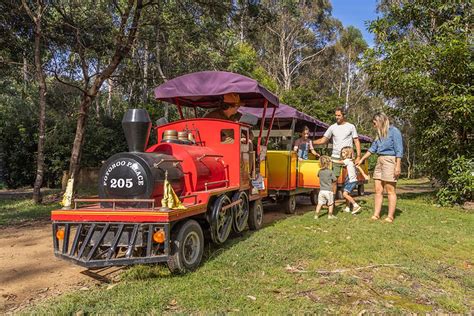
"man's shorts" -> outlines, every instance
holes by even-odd
[[[323,205],[327,204],[329,206],[333,204],[334,204],[334,195],[332,191],[320,190],[318,196],[318,204]]]
[[[343,191],[344,190],[346,192],[351,193],[357,185],[359,183],[356,181],[352,182],[346,182],[344,185]]]
[[[343,164],[338,163],[334,162],[332,162],[332,170],[334,174],[337,177],[335,178],[339,178],[339,177],[341,173],[342,167],[343,169]]]

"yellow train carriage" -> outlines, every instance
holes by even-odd
[[[309,160],[298,160],[297,153],[293,151],[293,146],[298,134],[294,131],[301,131],[305,125],[310,129],[311,139],[315,139],[322,136],[329,125],[299,111],[287,105],[282,104],[276,109],[274,125],[269,137],[271,141],[266,156],[266,170],[268,195],[272,197],[280,203],[287,213],[294,213],[296,209],[296,196],[302,194],[309,195],[313,205],[317,204],[317,195],[320,187],[318,175],[320,168],[320,164],[316,157],[309,152]],[[341,173],[338,177],[338,186],[337,197],[342,197],[342,189],[347,172],[343,167]],[[363,177],[359,175],[358,193],[363,195],[364,187],[366,181]],[[246,108],[244,112],[258,116],[259,113],[253,113],[259,110]],[[367,172],[368,165],[366,160],[363,168]],[[371,139],[362,135],[363,142]],[[263,136],[267,137],[267,131],[263,130]]]

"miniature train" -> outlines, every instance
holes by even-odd
[[[266,150],[273,125],[276,109],[279,105],[279,99],[254,80],[241,75],[226,72],[206,71],[182,76],[169,81],[155,89],[155,97],[160,100],[175,104],[181,117],[178,121],[153,127],[158,142],[148,147],[148,140],[153,126],[146,110],[132,109],[125,114],[122,124],[130,151],[113,155],[103,164],[99,176],[99,199],[75,199],[72,209],[61,209],[52,211],[53,243],[56,256],[88,268],[98,268],[110,266],[165,262],[173,274],[195,270],[201,262],[204,246],[204,233],[208,231],[213,243],[222,244],[227,240],[231,231],[242,232],[247,226],[252,230],[260,229],[263,221],[263,199],[268,197],[268,159]],[[222,96],[228,93],[237,93],[247,106],[262,109],[261,119],[249,116],[237,121],[206,118],[184,118],[182,107],[197,108],[213,109],[222,102]],[[259,128],[253,141],[252,129],[255,125]],[[266,123],[266,113],[271,113],[270,118]]]

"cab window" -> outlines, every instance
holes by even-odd
[[[222,129],[220,133],[220,137],[222,145],[223,144],[230,144],[234,143],[234,138],[235,140],[234,134],[234,130],[232,129]]]

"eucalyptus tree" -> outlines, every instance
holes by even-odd
[[[414,133],[409,136],[418,153],[417,158],[424,173],[445,181],[448,176],[447,166],[452,159],[459,155],[470,157],[474,155],[472,141],[474,133],[472,70],[473,50],[472,52],[473,4],[469,1],[450,1],[435,0],[431,1],[383,0],[380,7],[382,16],[371,23],[369,28],[376,34],[376,45],[367,55],[363,68],[369,73],[371,86],[389,101],[395,115],[410,121]]]
[[[277,79],[283,91],[289,91],[293,87],[295,79],[300,75],[303,67],[313,62],[318,55],[328,48],[335,35],[337,21],[331,15],[331,6],[330,2],[326,0],[308,1],[302,1],[298,2],[289,0],[275,2],[273,1],[262,1],[268,8],[273,17],[272,21],[266,25],[265,30],[261,36],[261,49],[265,66]]]
[[[41,0],[37,0],[35,4],[31,5],[26,2],[26,0],[22,0],[22,4],[23,8],[31,19],[34,26],[34,61],[38,86],[39,86],[39,120],[38,137],[36,178],[34,183],[33,192],[33,199],[35,203],[40,203],[42,199],[40,190],[43,183],[44,173],[44,163],[45,159],[44,154],[44,148],[46,135],[45,131],[46,111],[46,94],[47,90],[46,81],[46,76],[43,68],[42,53],[43,27],[44,20],[43,18],[48,8],[48,2]]]
[[[69,169],[69,177],[76,180],[80,167],[81,153],[83,145],[87,118],[92,102],[97,96],[103,84],[114,72],[122,61],[129,53],[133,45],[140,23],[142,15],[142,9],[155,3],[151,1],[145,2],[141,0],[117,1],[71,1],[54,2],[53,6],[58,16],[58,25],[56,39],[58,49],[54,57],[53,70],[57,79],[65,84],[70,85],[81,91],[81,100],[77,112],[77,121],[75,137],[72,147]],[[76,82],[62,79],[67,75],[73,78]]]

